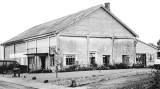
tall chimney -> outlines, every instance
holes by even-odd
[[[110,11],[110,3],[105,3],[105,7]]]

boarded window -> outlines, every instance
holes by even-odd
[[[66,55],[66,65],[74,65],[75,63],[75,55]]]

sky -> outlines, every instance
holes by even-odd
[[[160,0],[0,0],[0,42],[2,43],[23,32],[36,25],[38,25],[45,22],[50,21],[63,16],[77,12],[81,10],[89,8],[89,7],[101,4],[108,2],[110,3],[110,6],[111,12],[123,22],[136,33],[140,36],[139,37],[138,39],[144,42],[149,43],[157,44],[157,42],[160,38],[159,31],[160,33]]]

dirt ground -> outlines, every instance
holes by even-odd
[[[75,80],[78,87],[87,87],[93,89],[122,89],[124,87],[133,85],[133,83],[139,81],[141,78],[141,80],[150,78],[151,77],[150,72],[151,74],[151,69],[143,68],[145,69],[126,69],[108,70],[104,70],[98,71],[100,70],[90,71],[86,71],[68,72],[58,73],[58,78],[56,78],[56,74],[54,73],[34,73],[30,74],[26,73],[22,74],[21,75],[20,79],[22,79],[26,81],[26,82],[33,81],[40,82],[44,82],[46,80],[50,81],[49,82],[49,83],[63,86],[67,86],[67,87],[71,85],[71,80]],[[13,76],[11,75],[3,75],[6,77],[10,78]],[[32,80],[32,77],[36,77],[36,80]],[[132,88],[135,89],[137,88]],[[0,76],[2,76],[1,74]]]
[[[24,86],[12,83],[1,81],[0,82],[0,89],[34,89],[36,88],[28,87]]]
[[[140,84],[143,82],[146,82],[150,80],[152,77],[151,78],[150,74],[140,74],[142,75],[137,75],[125,77],[115,79],[107,81],[102,81],[90,84],[85,86],[86,87],[88,87],[88,89],[139,89],[139,88],[137,87],[142,86],[140,87],[145,86]],[[148,89],[146,87],[149,86],[149,84],[144,85],[146,86],[145,88],[140,88],[142,89]]]

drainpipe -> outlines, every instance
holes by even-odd
[[[87,36],[87,65],[88,63],[87,67],[90,63],[89,64],[90,60],[88,59],[90,59],[90,55],[88,54],[90,54],[89,50],[90,52],[90,48],[89,44],[90,46],[89,41],[89,36]]]
[[[48,37],[48,49],[49,47],[48,52],[48,65],[49,69],[51,69],[50,66],[50,37]]]
[[[14,48],[14,61],[15,59],[15,44],[13,44]]]
[[[113,65],[115,60],[114,59],[114,35],[113,33],[112,42],[112,65]]]
[[[4,61],[5,59],[5,46],[2,47],[4,47],[3,51],[4,49]]]
[[[37,54],[35,57],[35,66],[36,68],[35,69],[37,70]],[[36,55],[37,53],[37,40],[35,38],[36,48]]]

